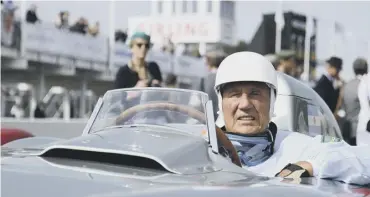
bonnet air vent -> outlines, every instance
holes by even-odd
[[[70,159],[84,161],[96,162],[101,163],[118,165],[123,166],[129,166],[156,170],[170,172],[164,168],[161,164],[156,161],[152,159],[147,158],[138,156],[127,155],[114,153],[99,152],[82,150],[77,150],[61,148],[53,148],[40,155],[42,157],[50,157],[55,158]]]

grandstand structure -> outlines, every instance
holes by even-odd
[[[10,116],[10,112],[15,103],[16,98],[22,98],[22,107],[26,110],[25,117],[34,117],[33,113],[38,103],[44,103],[47,117],[58,117],[68,119],[72,117],[85,117],[89,116],[98,97],[103,95],[107,90],[112,89],[116,71],[130,59],[130,49],[123,43],[114,43],[112,47],[107,37],[101,36],[94,37],[87,35],[82,35],[57,29],[54,24],[42,23],[31,24],[23,21],[15,21],[11,32],[6,32],[2,29],[1,59],[2,107],[2,117]],[[206,73],[206,68],[202,59],[185,56],[178,56],[151,50],[148,55],[148,61],[157,61],[165,78],[168,73],[173,73],[179,77],[178,83],[180,87],[197,89],[201,79]]]

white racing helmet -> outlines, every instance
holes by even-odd
[[[277,73],[275,69],[269,60],[263,56],[257,53],[251,52],[237,52],[226,57],[221,63],[217,71],[215,83],[214,87],[217,95],[218,95],[218,101],[219,105],[218,118],[216,121],[216,125],[221,128],[221,127],[225,126],[223,113],[222,108],[222,96],[220,90],[222,86],[228,83],[235,82],[262,82],[267,84],[271,91],[270,106],[269,115],[270,121],[273,116],[274,108],[278,86],[277,81]]]

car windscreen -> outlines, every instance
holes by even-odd
[[[206,102],[208,101],[208,95],[202,92],[189,90],[164,88],[139,88],[135,89],[119,89],[109,91],[104,95],[102,105],[95,118],[90,129],[90,133],[98,132],[113,127],[121,126],[123,128],[130,125],[155,126],[169,127],[177,129],[178,131],[191,133],[205,137],[207,136]]]

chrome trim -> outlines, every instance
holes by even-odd
[[[99,98],[90,117],[88,120],[86,125],[83,131],[82,135],[86,135],[90,133],[90,130],[94,122],[97,117],[97,115],[99,112],[103,104],[103,99],[104,98],[100,97]]]
[[[207,93],[201,91],[193,90],[184,89],[176,88],[157,87],[156,87],[147,87],[143,88],[126,88],[118,89],[108,90],[104,95],[104,96],[109,94],[110,93],[116,92],[129,91],[141,91],[145,90],[156,91],[154,90],[161,91],[172,91],[181,92],[192,93],[196,93],[206,97],[208,101],[209,99],[209,97]]]
[[[205,109],[206,107],[206,114],[208,133],[209,142],[211,146],[213,152],[217,154],[219,153],[218,148],[218,141],[216,131],[216,127],[213,114],[213,107],[211,99],[206,102]]]

